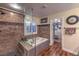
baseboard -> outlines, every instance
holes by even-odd
[[[72,51],[69,49],[62,47],[63,50],[71,53],[75,55],[77,55],[77,52]]]

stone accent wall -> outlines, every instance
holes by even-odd
[[[22,23],[23,23],[23,15],[21,14],[19,14],[12,12],[11,11],[0,8],[0,11],[2,11],[6,14],[0,15],[0,21],[9,22]]]
[[[44,24],[46,25],[38,25],[38,36],[50,39],[50,25],[48,24]]]
[[[20,39],[21,41],[21,39],[23,36],[23,15],[22,15],[15,13],[2,9],[0,9],[1,10],[6,13],[4,15],[0,15],[0,55],[15,55],[16,51],[17,44]],[[12,13],[12,14],[11,15],[11,13]]]

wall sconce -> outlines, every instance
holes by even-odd
[[[1,9],[0,11],[0,15],[4,15],[5,14]]]

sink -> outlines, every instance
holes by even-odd
[[[29,39],[25,41],[23,41],[23,42],[24,45],[29,44],[27,45],[34,46],[35,46],[35,44],[33,40],[34,39]]]

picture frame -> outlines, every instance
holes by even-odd
[[[65,28],[65,34],[70,35],[77,33],[76,32],[76,28],[70,27],[72,28]]]
[[[48,18],[42,18],[41,21],[41,23],[47,23],[48,22]]]

